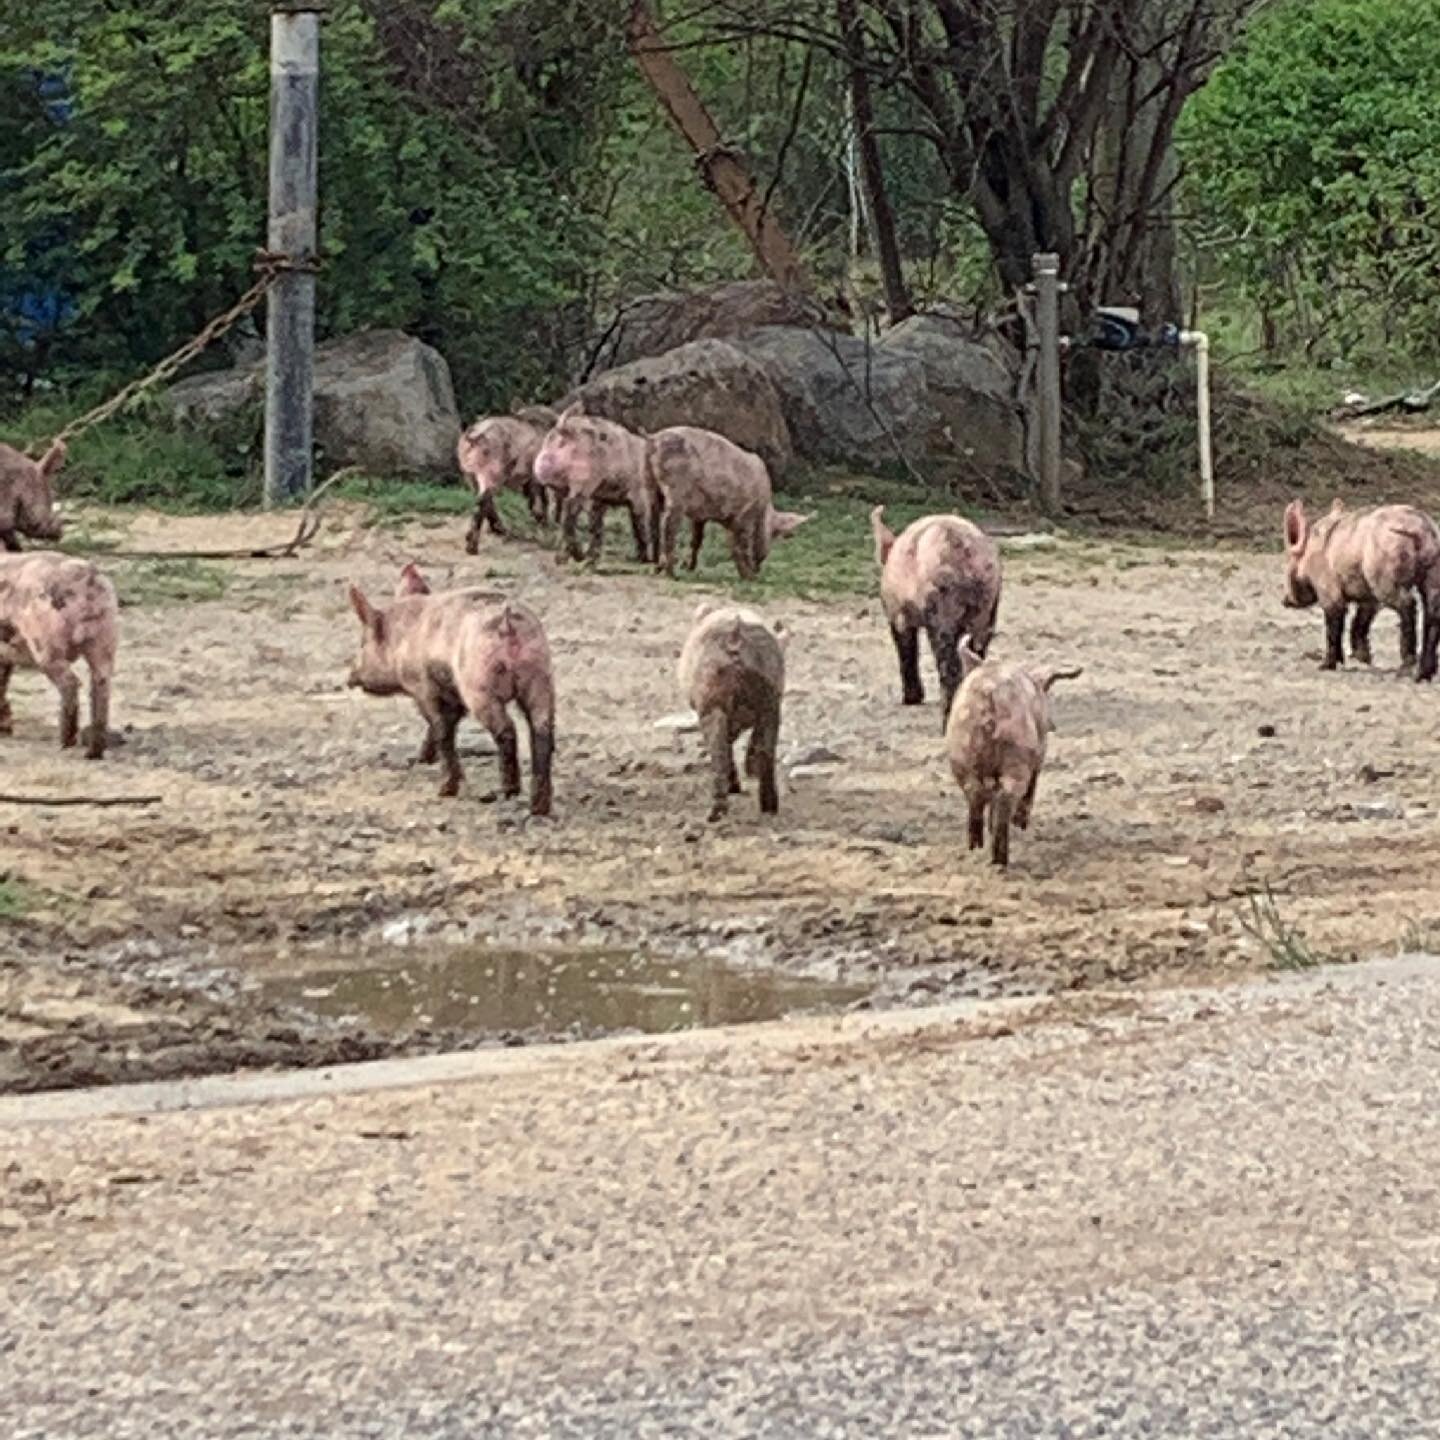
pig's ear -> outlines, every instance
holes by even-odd
[[[424,595],[431,593],[431,588],[414,562],[409,562],[401,570],[396,589],[397,596]]]
[[[714,600],[702,600],[697,605],[693,615],[693,622],[697,623],[716,610],[718,606]]]
[[[772,538],[786,538],[802,525],[812,519],[813,515],[805,515],[794,512],[771,511],[769,525]]]
[[[897,537],[884,522],[884,505],[877,505],[871,512],[871,526],[875,544],[875,558],[877,564],[883,566],[886,562]]]
[[[1290,550],[1297,554],[1303,550],[1308,536],[1308,525],[1303,505],[1299,499],[1294,499],[1286,508],[1284,519],[1284,528],[1286,543]]]
[[[67,446],[63,440],[56,440],[38,463],[41,473],[47,477],[54,475],[63,465],[67,455]]]
[[[362,624],[369,628],[378,628],[380,616],[357,585],[352,582],[348,588],[348,595],[352,608]]]
[[[586,413],[583,401],[578,400],[573,402],[559,413],[555,421],[556,427],[568,421],[582,416]]]
[[[1332,517],[1337,516],[1343,513],[1345,509],[1345,503],[1343,499],[1337,496],[1332,501],[1329,513]]]
[[[1051,667],[1035,670],[1034,674],[1037,682],[1047,693],[1057,680],[1065,680],[1077,678],[1083,673],[1083,668],[1078,666],[1070,667]]]

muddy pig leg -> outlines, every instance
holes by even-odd
[[[577,561],[584,559],[584,552],[579,541],[578,526],[580,512],[585,502],[583,498],[568,494],[563,499],[561,515],[562,539],[561,556],[567,555]]]
[[[708,817],[709,821],[717,821],[726,815],[734,772],[733,753],[729,717],[722,709],[708,710],[701,720],[701,728],[710,762],[712,777],[712,802]]]
[[[656,507],[647,500],[638,505],[631,503],[629,509],[634,547],[634,559],[641,564],[655,562],[658,557],[658,545],[657,534],[660,515]]]
[[[1368,666],[1372,664],[1372,654],[1370,642],[1371,627],[1378,611],[1378,603],[1372,600],[1357,602],[1351,622],[1350,637],[1350,650],[1351,658],[1361,664]]]
[[[602,554],[606,516],[610,507],[598,499],[591,501],[589,521],[589,541],[585,559],[592,565],[597,564]]]
[[[465,534],[464,546],[466,553],[473,555],[478,552],[480,539],[484,518],[484,513],[481,505],[478,501]]]
[[[983,848],[985,835],[986,799],[978,787],[967,794],[968,810],[968,849],[973,851]]]
[[[517,732],[506,706],[499,701],[487,699],[474,714],[476,720],[488,730],[496,742],[499,760],[502,794],[508,798],[517,795],[521,787]]]
[[[442,767],[442,780],[438,793],[441,798],[449,798],[458,794],[463,776],[456,746],[456,732],[464,710],[455,700],[441,700],[431,722],[434,741]]]
[[[942,692],[941,724],[943,733],[955,694],[961,681],[961,669],[959,657],[959,634],[949,628],[931,624],[926,629],[939,678]]]
[[[1397,609],[1400,632],[1400,650],[1401,670],[1408,671],[1414,669],[1417,657],[1417,600],[1412,592]]]
[[[495,495],[492,491],[480,498],[478,509],[493,534],[499,537],[505,536],[508,532],[500,520]]]
[[[0,542],[6,551],[13,552],[20,552],[22,548],[15,530],[0,531]]]
[[[1326,611],[1324,615],[1326,631],[1326,644],[1325,657],[1321,665],[1322,670],[1335,670],[1343,661],[1342,648],[1346,607],[1343,602],[1337,607]]]
[[[923,704],[924,692],[919,669],[919,635],[916,629],[891,626],[891,633],[898,656],[902,685],[902,704],[907,706]]]
[[[79,736],[79,683],[68,663],[62,661],[45,667],[45,673],[59,693],[61,702],[60,719],[60,743],[63,749],[76,746]]]
[[[691,522],[690,552],[687,568],[693,572],[697,569],[702,547],[705,525],[705,521],[696,519]]]
[[[1437,669],[1437,652],[1440,648],[1440,596],[1426,598],[1424,604],[1422,645],[1419,661],[1416,667],[1415,676],[1417,682],[1427,682],[1434,679]]]
[[[776,756],[779,732],[779,710],[777,705],[771,713],[764,715],[753,729],[747,750],[746,772],[759,780],[759,805],[762,813],[773,814],[778,812],[778,792],[776,780]]]
[[[1038,783],[1038,769],[1031,776],[1028,784],[1016,808],[1014,819],[1015,825],[1022,831],[1028,830]]]
[[[665,508],[661,521],[661,534],[656,566],[657,570],[673,578],[675,570],[675,551],[682,517],[675,505],[670,505]]]
[[[90,677],[90,726],[87,734],[86,755],[87,759],[100,759],[104,756],[108,739],[111,686],[111,658],[104,656],[88,656],[87,661]]]
[[[1014,796],[1003,786],[996,794],[991,805],[990,816],[991,838],[991,863],[1002,868],[1008,867],[1009,855],[1009,835],[1012,816],[1015,806]]]
[[[427,765],[435,763],[439,756],[436,723],[427,712],[424,706],[416,703],[426,727],[426,732],[415,762],[420,765]]]
[[[8,687],[14,668],[12,664],[0,663],[0,735],[9,735],[13,733],[13,715],[8,696]]]
[[[530,740],[531,766],[531,815],[546,816],[551,815],[553,794],[552,785],[552,770],[554,747],[554,728],[553,713],[549,707],[533,707],[522,702],[521,707],[526,719]]]
[[[548,522],[547,492],[544,487],[533,481],[528,483],[522,488],[527,501],[532,520],[538,525],[544,527]]]

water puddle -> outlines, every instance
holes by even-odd
[[[588,1035],[629,1029],[650,1033],[776,1019],[797,1012],[842,1009],[869,993],[870,986],[787,976],[767,971],[741,970],[712,959],[660,959],[629,951],[597,950],[522,951],[461,945],[360,954],[345,964],[307,963],[303,970],[263,978],[260,988],[263,997],[333,1019],[360,1021],[381,1032],[400,1033],[423,1029],[474,1032],[568,1032]]]

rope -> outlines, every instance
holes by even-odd
[[[312,256],[292,257],[276,252],[257,250],[252,267],[260,277],[230,308],[213,318],[190,340],[158,363],[151,372],[125,386],[111,398],[71,421],[41,449],[41,453],[58,443],[66,442],[110,418],[141,394],[168,379],[256,307],[282,276],[288,273],[318,273],[319,260]]]

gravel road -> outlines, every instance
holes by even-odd
[[[1099,993],[974,1015],[792,1022],[740,1034],[499,1055],[493,1073],[461,1083],[193,1113],[16,1124],[20,1098],[0,1103],[0,1392],[12,1440],[155,1437],[923,1436],[1406,1437],[1440,1434],[1440,963],[1408,960],[1212,991]]]

